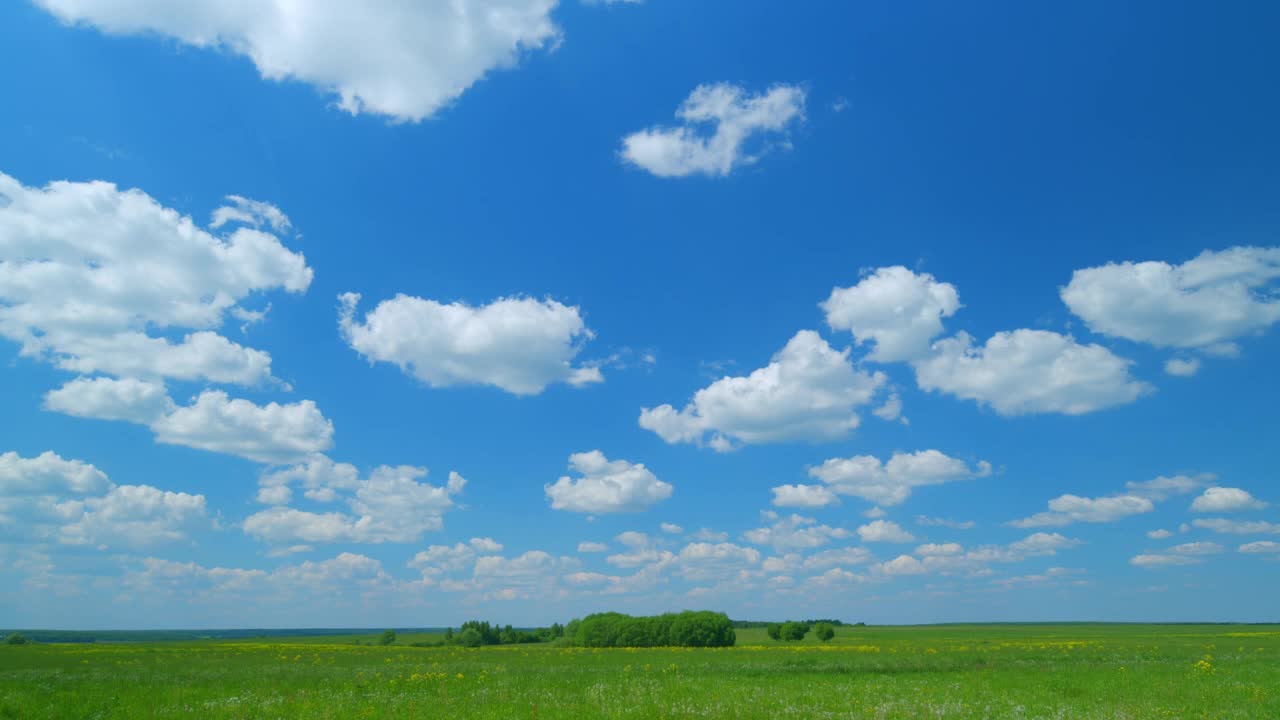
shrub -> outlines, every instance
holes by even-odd
[[[29,641],[25,636],[17,632],[13,632],[8,635],[5,642],[10,645],[26,645]]]
[[[781,640],[781,623],[771,623],[767,625],[766,630],[768,637],[776,641]]]
[[[484,644],[484,639],[481,633],[474,627],[467,627],[458,634],[458,642],[465,647],[476,648]]]
[[[388,629],[383,632],[379,638],[378,644],[382,646],[388,646],[394,644],[396,641],[397,636],[394,630]]]
[[[834,628],[829,624],[825,622],[820,622],[813,626],[814,633],[819,640],[825,643],[832,639],[835,634]]]

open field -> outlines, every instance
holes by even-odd
[[[583,649],[528,645],[467,649],[364,646],[377,636],[154,643],[0,646],[0,718],[583,718],[779,718],[1181,718],[1280,718],[1280,626],[997,625],[841,628],[832,642],[775,643],[759,629],[738,630],[738,647],[723,649]]]

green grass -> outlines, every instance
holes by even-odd
[[[586,650],[537,645],[480,648],[414,648],[401,645],[382,647],[355,644],[376,641],[377,635],[135,644],[0,646],[0,718],[686,718],[1058,718],[1074,720],[1134,718],[1280,718],[1280,626],[1000,625],[966,626],[839,628],[833,642],[774,643],[759,629],[738,630],[739,647],[727,649]]]

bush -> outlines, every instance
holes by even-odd
[[[388,629],[383,632],[379,638],[378,644],[382,646],[388,646],[394,644],[396,641],[397,636],[394,630]]]
[[[781,623],[769,623],[766,628],[766,632],[769,638],[776,641],[781,640]]]
[[[26,645],[29,641],[25,636],[17,632],[13,632],[8,635],[5,642],[10,645]]]
[[[819,640],[825,643],[832,639],[835,634],[834,628],[829,624],[825,622],[820,622],[813,626],[814,633]]]

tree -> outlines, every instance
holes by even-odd
[[[383,632],[379,638],[378,644],[382,646],[388,646],[394,644],[396,641],[397,636],[394,630],[388,629]]]
[[[444,643],[448,645],[448,644],[452,644],[456,641],[453,630],[450,626],[446,631],[444,635]]]
[[[477,648],[484,644],[484,638],[478,629],[474,627],[467,627],[458,634],[459,643],[468,648]]]
[[[776,641],[781,640],[781,623],[769,623],[766,628],[766,632],[769,638]]]
[[[18,632],[13,632],[8,635],[5,642],[10,645],[26,645],[29,641],[25,636]]]
[[[818,639],[823,642],[827,642],[833,638],[835,634],[835,629],[828,623],[824,622],[820,622],[813,626],[813,630]]]

